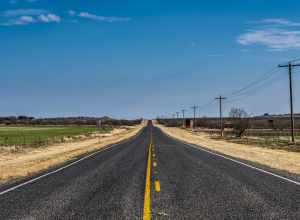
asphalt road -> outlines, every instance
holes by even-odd
[[[0,219],[130,219],[143,219],[145,183],[147,168],[147,154],[152,133],[153,144],[151,154],[150,202],[152,219],[283,219],[300,219],[300,186],[296,184],[237,163],[232,161],[191,147],[175,140],[165,135],[157,128],[146,127],[137,137],[124,143],[112,147],[57,172],[8,192],[0,196]],[[160,191],[154,186],[156,181],[160,186]],[[10,187],[0,188],[0,192]]]

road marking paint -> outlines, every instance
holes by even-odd
[[[229,160],[233,162],[247,167],[258,171],[272,176],[276,177],[280,179],[297,185],[300,186],[300,182],[295,181],[293,180],[274,173],[248,164],[231,158],[208,150],[202,148],[201,146],[197,145],[190,144],[188,143],[173,137],[163,132],[165,134],[169,137],[175,140],[184,144],[185,145],[201,151],[203,151],[210,154]]]
[[[157,180],[155,180],[154,187],[156,192],[160,192],[160,182]]]
[[[144,205],[143,216],[143,220],[150,220],[151,218],[151,200],[150,195],[151,189],[150,191],[151,181],[151,149],[152,145],[150,143],[148,153],[147,165],[146,174],[145,188],[144,197]],[[151,135],[151,139],[152,141],[152,137]]]
[[[157,167],[157,162],[153,162],[153,167]]]
[[[157,155],[153,154],[153,158],[154,157]]]
[[[132,137],[115,144],[114,144],[109,147],[105,147],[95,152],[81,158],[69,164],[52,171],[44,174],[35,178],[34,178],[22,183],[7,189],[1,192],[0,191],[0,196],[24,186],[37,181],[43,178],[59,172],[67,168],[79,163],[84,160],[89,158],[97,154],[111,149],[117,146],[128,142],[139,135],[142,131],[144,129],[141,129],[137,134]]]

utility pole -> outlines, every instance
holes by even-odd
[[[176,112],[177,120],[179,117],[179,112]]]
[[[292,75],[292,68],[295,67],[300,66],[300,64],[293,64],[290,62],[286,65],[278,65],[279,68],[286,67],[284,68],[288,67],[289,81],[289,87],[290,105],[290,121],[291,135],[291,139],[294,144],[295,141],[294,127],[295,125],[294,119],[293,102],[293,92]]]
[[[197,106],[193,106],[191,107],[193,110],[193,128],[195,128],[196,122],[196,109],[199,107]]]
[[[182,109],[182,117],[183,127],[185,123],[184,120],[185,122],[185,114],[186,110],[184,109]]]
[[[223,136],[223,125],[222,110],[222,101],[226,99],[226,97],[222,97],[220,94],[220,96],[215,98],[217,100],[219,100],[219,117],[220,135]]]
[[[186,110],[184,109],[182,109],[182,114],[184,120],[185,118],[185,114]]]

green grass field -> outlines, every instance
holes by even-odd
[[[19,145],[29,145],[38,146],[47,144],[51,141],[53,142],[57,142],[63,138],[61,137],[70,137],[78,135],[92,133],[97,131],[102,133],[112,130],[109,128],[100,130],[93,126],[0,126],[0,145],[4,146]]]

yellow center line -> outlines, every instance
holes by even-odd
[[[150,195],[151,189],[150,191],[151,181],[151,156],[152,140],[152,136],[151,134],[151,139],[149,148],[148,153],[147,165],[146,176],[145,190],[144,195],[144,205],[143,216],[143,220],[150,220],[151,218],[151,200]]]

